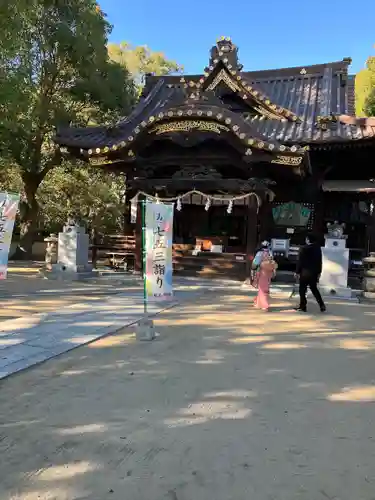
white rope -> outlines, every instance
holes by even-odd
[[[208,200],[219,201],[223,202],[223,196],[208,195],[200,191],[194,189],[183,194],[173,197],[166,198],[162,198],[158,196],[154,196],[147,193],[143,191],[139,191],[129,202],[134,203],[138,202],[139,196],[144,196],[148,199],[157,202],[162,203],[166,203],[181,200],[193,194],[196,194],[204,197]],[[254,192],[250,192],[242,195],[233,196],[228,199],[229,203],[231,201],[242,200],[250,198],[253,196],[257,199],[258,210],[261,204],[260,197]]]

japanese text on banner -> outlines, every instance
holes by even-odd
[[[7,275],[8,259],[9,253],[13,230],[19,202],[19,196],[15,194],[0,193],[0,279],[6,279]]]
[[[146,203],[145,218],[145,242],[146,248],[145,263],[146,297],[148,301],[164,300],[169,299],[173,296],[172,277],[173,272],[172,265],[173,214],[173,204],[151,203]]]

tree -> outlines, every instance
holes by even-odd
[[[99,232],[112,232],[123,231],[125,222],[124,215],[125,178],[79,161],[63,161],[62,164],[49,171],[41,183],[37,195],[39,210],[38,224],[37,231],[43,233],[58,232],[72,214],[85,224],[87,228],[94,228]],[[0,191],[19,192],[22,188],[22,180],[17,167],[9,166],[0,170]]]
[[[367,116],[374,117],[375,115],[375,88],[373,88],[373,89],[368,97],[366,101],[365,110]]]
[[[368,58],[366,64],[366,68],[362,69],[356,76],[355,85],[355,91],[356,113],[357,116],[364,116],[368,115],[367,102],[372,92],[375,87],[375,55]]]
[[[109,55],[112,60],[127,68],[132,75],[138,85],[142,84],[145,74],[150,73],[159,76],[180,72],[184,69],[177,62],[167,59],[163,53],[151,51],[146,45],[134,47],[127,42],[122,42],[119,44],[109,44],[108,49]]]
[[[115,232],[124,228],[124,205],[125,179],[120,176],[86,164],[78,162],[78,165],[64,164],[49,172],[40,187],[38,195],[41,208],[41,216],[43,220],[43,226],[56,233],[66,221],[70,214],[74,214],[75,217],[85,224],[88,229],[94,228],[99,232]]]
[[[134,84],[125,67],[108,59],[107,40],[111,27],[94,0],[67,0],[60,2],[48,0],[16,0],[12,2],[3,2],[0,12],[0,27],[2,31],[0,49],[0,75],[2,79],[0,89],[0,111],[2,118],[0,125],[0,169],[7,163],[18,170],[22,181],[23,193],[20,209],[21,223],[21,237],[20,248],[25,256],[30,256],[34,233],[37,227],[39,209],[37,192],[46,175],[54,168],[62,164],[61,150],[52,142],[55,127],[64,124],[86,124],[109,121],[127,113],[135,99]]]
[[[372,57],[368,60],[367,65],[370,75],[369,92],[366,98],[364,105],[364,111],[367,116],[375,117],[375,57]]]

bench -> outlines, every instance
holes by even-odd
[[[107,236],[97,237],[92,247],[92,263],[95,268],[100,256],[104,256],[108,262],[109,267],[115,270],[134,270],[135,266],[136,250],[136,241],[135,236],[115,235],[111,235]]]

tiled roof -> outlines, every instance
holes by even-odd
[[[347,67],[350,61],[344,60],[339,62],[322,65],[293,68],[276,71],[268,71],[245,74],[248,81],[260,86],[272,101],[291,110],[302,119],[297,123],[282,123],[269,120],[259,123],[258,129],[271,138],[275,138],[282,142],[318,143],[337,142],[370,138],[375,138],[375,126],[361,126],[357,123],[344,123],[339,120],[333,120],[334,125],[324,128],[317,126],[318,117],[325,116],[331,116],[350,115],[354,113],[354,84],[353,77],[347,75]]]
[[[250,72],[236,71],[225,53],[221,51],[206,69],[204,75],[148,77],[143,97],[130,116],[111,127],[63,128],[59,129],[56,136],[56,142],[63,146],[81,148],[97,154],[128,146],[149,122],[162,116],[163,121],[173,116],[175,120],[192,109],[206,116],[221,117],[228,120],[238,136],[243,135],[254,138],[266,147],[271,144],[271,149],[278,148],[283,144],[296,145],[302,144],[320,146],[329,143],[341,143],[355,140],[375,138],[375,125],[372,120],[361,121],[349,116],[354,114],[354,78],[348,75],[349,59],[326,64]],[[232,111],[209,91],[215,80],[222,74],[221,80],[238,96],[244,100],[244,106],[257,110],[251,119],[246,121],[241,114],[236,114]],[[192,104],[191,97],[195,92],[196,101]],[[210,106],[215,112],[210,114]]]
[[[81,148],[88,151],[89,155],[101,154],[129,147],[136,141],[136,136],[147,128],[159,127],[172,118],[176,121],[183,117],[198,120],[210,119],[219,122],[219,127],[232,131],[247,150],[245,154],[252,155],[252,148],[264,150],[268,152],[279,152],[282,156],[286,155],[302,157],[306,151],[295,144],[286,147],[275,138],[271,139],[259,130],[256,124],[246,120],[244,116],[233,111],[225,106],[214,95],[190,97],[186,95],[185,84],[172,85],[163,79],[158,79],[151,90],[127,119],[119,122],[111,128],[99,127],[89,127],[85,129],[77,129],[73,128],[59,129],[55,140],[62,146]]]

